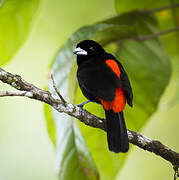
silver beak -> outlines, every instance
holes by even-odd
[[[87,55],[87,51],[84,50],[79,47],[78,47],[74,49],[73,52],[74,54],[79,55]]]

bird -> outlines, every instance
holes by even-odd
[[[130,82],[128,76],[121,63],[111,54],[106,52],[100,44],[95,41],[91,40],[84,40],[79,42],[73,52],[73,53],[77,55],[77,67],[78,65],[77,74],[77,79],[81,90],[83,94],[89,101],[79,104],[82,106],[89,102],[94,102],[102,105],[105,112],[106,121],[107,129],[107,136],[108,146],[109,150],[115,153],[123,153],[128,152],[129,148],[129,140],[126,126],[124,116],[124,109],[127,101],[129,106],[133,107],[133,94]]]

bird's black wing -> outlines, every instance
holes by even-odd
[[[121,73],[121,77],[122,85],[125,95],[128,105],[130,105],[132,108],[133,104],[133,94],[130,82],[128,76],[123,67],[119,62],[119,61],[116,62],[118,63]]]
[[[81,89],[83,93],[89,100],[94,101],[97,99],[95,98],[100,98],[107,101],[113,101],[116,95],[115,94],[116,88],[118,88],[120,87],[122,82],[121,81],[116,74],[112,71],[110,67],[107,66],[105,62],[102,63],[104,64],[96,64],[96,66],[92,65],[91,68],[89,63],[85,69],[84,65],[81,69],[81,67],[79,67],[77,72],[77,76],[79,83]]]

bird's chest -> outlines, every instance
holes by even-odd
[[[80,65],[77,72],[77,76],[82,79],[87,80],[91,80],[95,81],[96,80],[100,80],[101,76],[101,73],[105,72],[104,71],[104,66],[101,62],[100,64],[98,63],[99,64],[85,63],[87,64],[83,64],[81,67]]]

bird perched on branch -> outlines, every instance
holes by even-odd
[[[95,102],[102,105],[105,111],[106,120],[107,124],[107,137],[109,150],[116,153],[123,152],[127,152],[129,149],[129,141],[123,113],[125,107],[126,101],[132,108],[133,95],[132,90],[127,74],[122,66],[119,62],[113,55],[106,52],[101,45],[94,41],[90,40],[85,40],[77,44],[77,45],[73,52],[77,55],[77,66],[78,64],[77,76],[78,82],[83,94],[89,101],[79,104],[82,106],[90,101]]]

